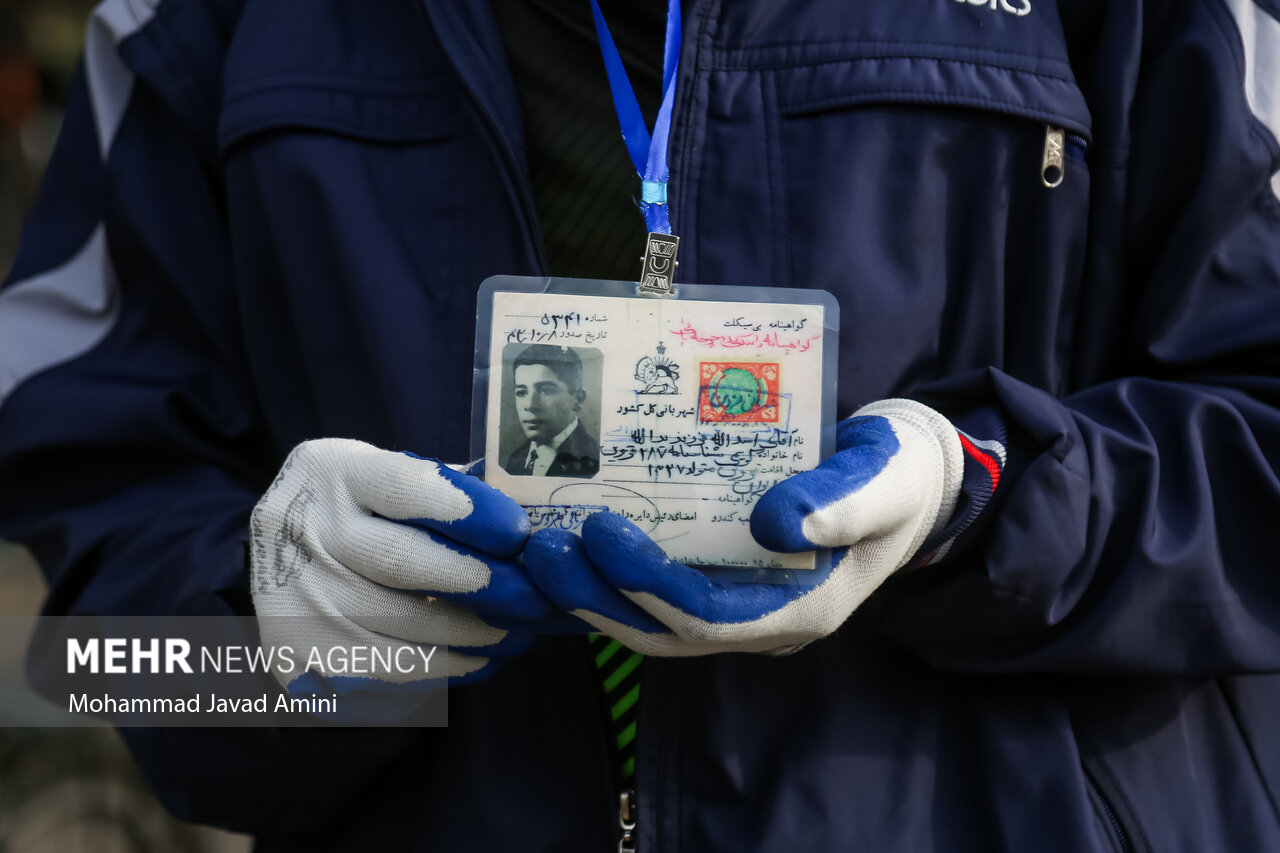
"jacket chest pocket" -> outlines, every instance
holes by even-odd
[[[312,4],[304,14],[285,0],[250,1],[228,54],[218,138],[235,211],[258,210],[266,221],[254,225],[269,230],[278,248],[288,253],[295,235],[309,234],[306,252],[332,255],[326,268],[335,274],[352,265],[352,259],[338,256],[357,239],[363,248],[357,256],[399,257],[410,244],[430,243],[460,191],[460,107],[455,83],[431,30],[412,4],[391,3],[364,9],[344,0]]]
[[[466,409],[470,398],[470,367],[457,354],[471,350],[471,325],[441,319],[474,316],[475,288],[488,273],[495,247],[512,243],[493,211],[508,194],[488,152],[492,146],[470,112],[437,38],[414,3],[359,4],[345,0],[308,4],[306,12],[283,0],[253,0],[246,10],[228,56],[219,131],[243,323],[250,351],[273,354],[254,366],[273,387],[284,384],[295,397],[264,402],[287,441],[320,429],[343,434],[383,423],[381,441],[440,447],[438,410]],[[316,378],[311,388],[277,381],[279,376]],[[432,394],[423,395],[417,382],[428,368]],[[411,370],[412,382],[392,379]]]
[[[854,54],[807,64],[783,63],[751,69],[758,90],[768,178],[757,199],[772,226],[761,244],[770,246],[773,278],[793,286],[823,288],[835,294],[841,303],[841,408],[910,390],[935,378],[991,364],[1055,392],[1064,384],[1087,243],[1090,185],[1088,164],[1089,114],[1067,67],[1030,69],[1027,58],[1005,64],[913,54],[899,47],[898,55]],[[715,176],[732,184],[747,168],[744,162]],[[717,83],[727,86],[728,74],[712,78],[713,108]],[[714,226],[702,211],[698,220],[703,231]],[[714,148],[718,122],[708,126]]]

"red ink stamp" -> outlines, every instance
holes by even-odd
[[[776,423],[779,419],[779,364],[752,362],[700,362],[699,421],[706,423]]]

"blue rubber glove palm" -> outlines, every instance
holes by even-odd
[[[581,538],[560,530],[535,532],[525,550],[526,566],[537,585],[562,608],[635,650],[653,656],[683,656],[732,651],[787,652],[833,632],[889,575],[909,562],[929,536],[948,522],[959,495],[964,459],[956,430],[942,415],[912,400],[885,400],[862,409],[839,427],[838,452],[812,471],[789,478],[766,493],[753,510],[750,530],[764,547],[785,552],[837,548],[835,563],[805,585],[718,583],[696,569],[671,561],[639,528],[616,515],[602,512],[585,521]]]

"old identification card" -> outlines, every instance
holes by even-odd
[[[637,298],[634,283],[496,276],[482,286],[477,341],[477,378],[473,446],[486,459],[486,480],[527,508],[535,528],[551,526],[575,530],[590,513],[605,509],[619,513],[645,530],[672,558],[685,563],[753,569],[803,569],[814,567],[814,554],[781,554],[761,548],[749,533],[748,522],[754,504],[775,482],[814,466],[833,449],[835,337],[839,312],[833,297],[821,291],[679,285],[679,299]]]

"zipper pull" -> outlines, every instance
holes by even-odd
[[[1065,162],[1064,155],[1065,133],[1064,129],[1046,125],[1046,129],[1041,168],[1041,182],[1047,188],[1055,188],[1062,183],[1064,176],[1064,168]]]
[[[636,827],[635,812],[635,798],[636,794],[633,789],[625,789],[619,795],[619,823],[622,833],[617,849],[619,853],[636,853],[636,840],[634,836],[634,831]]]

